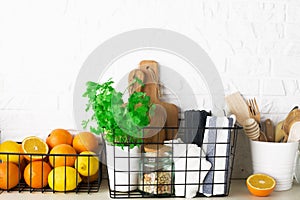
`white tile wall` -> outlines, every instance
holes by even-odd
[[[288,111],[295,105],[300,104],[300,90],[299,86],[300,76],[300,2],[296,0],[191,0],[187,1],[175,0],[153,1],[139,0],[90,1],[68,0],[43,1],[33,0],[0,1],[0,128],[3,129],[2,139],[20,139],[27,134],[35,134],[45,137],[51,129],[59,127],[74,128],[74,123],[72,114],[72,95],[74,83],[78,72],[87,56],[99,45],[109,38],[122,32],[145,27],[163,28],[179,32],[191,38],[203,47],[212,59],[221,76],[226,94],[239,90],[246,97],[257,97],[264,117],[272,119],[276,122],[283,119]],[[207,102],[204,96],[203,105]]]
[[[300,3],[296,1],[265,0],[261,1],[225,0],[163,1],[140,1],[135,0],[127,1],[59,1],[46,2],[34,1],[0,1],[0,93],[0,127],[5,130],[2,137],[8,138],[17,133],[22,134],[33,129],[49,129],[60,126],[73,128],[74,124],[72,117],[72,90],[78,72],[82,64],[92,50],[104,41],[114,35],[130,30],[147,27],[164,28],[176,31],[186,35],[197,42],[208,52],[221,76],[226,94],[238,90],[247,97],[254,96],[258,98],[263,112],[271,118],[277,114],[286,114],[292,106],[300,102],[299,80],[300,74],[300,21],[299,13]],[[21,123],[20,121],[30,121],[33,123]]]

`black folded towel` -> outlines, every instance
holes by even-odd
[[[202,147],[203,140],[204,136],[206,122],[207,116],[211,116],[211,112],[208,112],[204,110],[188,110],[184,112],[185,126],[184,137],[181,139],[183,139],[185,143],[189,143],[196,144],[199,146],[197,147]]]

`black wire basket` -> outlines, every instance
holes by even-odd
[[[13,165],[18,167],[18,174],[14,174],[14,179],[18,179],[18,183],[11,188],[4,188],[0,189],[0,194],[4,192],[30,192],[53,193],[57,192],[70,193],[68,192],[77,193],[94,193],[99,191],[102,179],[102,168],[101,157],[102,153],[93,155],[89,154],[88,155],[72,154],[36,154],[14,153],[6,153],[0,152],[0,155],[4,155],[6,158],[4,163],[0,159],[0,164],[11,163],[12,157],[17,155],[19,163],[13,163]],[[68,166],[64,165],[59,167],[61,169],[54,168],[49,165],[49,157],[53,157],[54,161],[58,159],[62,160],[66,163],[67,158],[72,157],[75,159],[86,158],[87,162],[87,176],[82,176],[78,171],[78,161],[72,166]],[[7,164],[3,167],[6,174],[0,173],[1,178],[2,178],[7,187],[11,184],[13,180],[10,171],[12,168],[8,167],[12,164]],[[37,174],[35,174],[32,169],[33,162],[40,162],[47,163],[45,166],[43,163],[41,166],[41,173],[39,179],[33,178]],[[90,174],[90,169],[91,165],[90,163],[91,157],[97,157],[98,159],[97,164],[92,165],[98,168],[98,170],[94,175]],[[51,175],[42,173],[44,173],[44,169],[46,169],[46,165],[50,167],[51,172],[52,171]],[[24,170],[26,166],[29,166],[30,171],[27,171],[27,183],[25,180]],[[72,167],[72,171],[77,175],[71,177],[70,175],[65,175],[69,172],[66,172]],[[41,183],[42,186],[37,188],[34,185],[34,181]],[[52,189],[50,186],[49,188],[48,179],[51,176],[52,180],[51,179]],[[74,189],[69,187],[70,182],[75,185]],[[39,161],[35,160],[37,156],[41,158]],[[21,158],[27,155],[27,159]],[[57,180],[58,177],[60,181]],[[58,184],[60,188],[57,186]]]
[[[120,149],[116,143],[112,146],[105,144],[105,151],[106,159],[110,160],[110,164],[107,164],[108,174],[109,194],[111,198],[162,198],[166,197],[171,198],[187,198],[192,190],[196,194],[192,197],[220,196],[221,197],[229,195],[233,165],[235,153],[235,145],[238,133],[241,127],[235,126],[233,127],[207,127],[201,130],[198,128],[174,127],[163,128],[165,132],[171,133],[175,138],[181,138],[180,142],[174,140],[170,140],[166,143],[157,142],[145,143],[144,141],[137,145],[140,152],[134,152],[129,148],[121,148],[123,152],[119,155]],[[201,147],[195,143],[194,138],[197,132],[209,133],[209,136],[202,136]],[[145,151],[149,146],[153,149],[145,154]],[[163,152],[160,148],[164,148]],[[137,162],[134,165],[133,161]]]

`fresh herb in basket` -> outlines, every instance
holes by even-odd
[[[150,113],[152,113],[154,106],[150,101],[150,97],[143,92],[135,92],[130,95],[126,104],[123,100],[123,97],[128,88],[122,93],[118,91],[112,86],[114,82],[110,78],[109,80],[101,84],[94,82],[87,82],[86,92],[82,96],[88,98],[88,103],[86,107],[86,111],[93,110],[93,114],[91,118],[82,122],[82,125],[85,129],[91,121],[96,122],[96,127],[90,125],[90,130],[96,134],[104,134],[104,138],[109,144],[123,147],[128,145],[132,148],[142,142],[143,128],[150,123]],[[142,81],[138,79],[135,79],[132,84],[138,83],[142,85]]]

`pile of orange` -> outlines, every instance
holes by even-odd
[[[4,189],[7,190],[16,187],[22,178],[29,187],[39,189],[48,186],[52,187],[53,183],[50,184],[48,180],[52,179],[52,177],[48,179],[49,174],[57,168],[63,166],[74,169],[81,177],[85,181],[87,180],[94,181],[97,174],[90,174],[90,177],[86,177],[80,174],[76,169],[75,162],[79,155],[81,153],[85,151],[96,152],[98,151],[98,140],[96,136],[89,132],[81,132],[73,136],[70,132],[64,129],[54,129],[45,140],[35,136],[26,137],[21,144],[11,141],[6,141],[0,144],[0,189]]]

